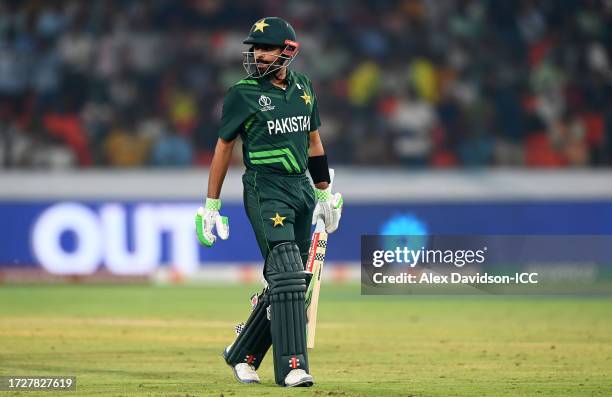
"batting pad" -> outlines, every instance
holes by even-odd
[[[269,298],[267,290],[258,296],[257,303],[236,339],[229,350],[224,353],[224,357],[228,365],[234,366],[239,363],[247,363],[252,365],[257,369],[260,365],[266,353],[269,349],[272,343],[270,331],[270,322],[267,317],[267,310]]]
[[[307,275],[304,269],[298,246],[292,242],[278,244],[270,252],[267,258],[264,272],[270,288],[271,326],[271,332],[274,355],[275,380],[277,384],[284,385],[285,376],[293,369],[302,369],[309,373],[306,345],[306,313],[304,299],[305,292],[307,287],[306,282]]]

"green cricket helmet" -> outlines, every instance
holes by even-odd
[[[254,23],[248,35],[242,43],[252,45],[248,51],[243,52],[243,65],[247,73],[247,77],[260,78],[288,66],[298,53],[299,49],[299,44],[296,40],[296,35],[294,29],[288,22],[281,18],[277,17],[266,17]],[[271,46],[281,48],[281,53],[276,56],[276,60],[268,64],[264,63],[258,62],[255,56],[254,47],[259,45],[265,47]]]

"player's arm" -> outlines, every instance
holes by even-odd
[[[220,193],[229,165],[234,145],[244,122],[249,115],[249,108],[245,104],[239,90],[233,87],[229,89],[224,99],[219,137],[215,149],[209,175],[207,197],[204,206],[199,208],[196,214],[196,230],[199,243],[211,248],[217,237],[212,230],[216,228],[216,234],[222,239],[227,239],[229,235],[229,222],[228,218],[220,215],[221,206]]]
[[[196,214],[196,231],[198,239],[203,246],[211,247],[216,240],[216,236],[213,232],[214,227],[219,237],[226,240],[229,236],[229,222],[228,218],[219,214],[221,208],[220,191],[228,169],[235,141],[235,139],[229,141],[219,138],[216,145],[209,173],[207,198],[204,207],[200,207]]]
[[[332,188],[327,157],[319,134],[318,129],[309,133],[309,162],[308,166],[311,177],[315,186],[315,194],[317,202],[313,215],[312,224],[316,224],[317,218],[322,218],[325,224],[327,233],[332,233],[337,229],[341,215],[343,203],[342,195],[339,193],[332,194],[331,189]]]
[[[226,141],[222,138],[218,138],[213,157],[209,174],[207,198],[215,199],[219,199],[222,186],[228,169],[232,154],[234,145],[236,140]]]

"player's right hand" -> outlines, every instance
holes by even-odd
[[[222,216],[218,213],[221,208],[221,200],[217,199],[207,198],[204,207],[200,207],[197,211],[195,219],[197,236],[200,243],[207,247],[211,247],[215,241],[217,237],[213,232],[213,229],[216,228],[216,233],[221,239],[226,240],[229,236],[229,222],[228,217]]]
[[[333,233],[338,227],[342,212],[343,202],[343,196],[339,193],[332,194],[331,185],[324,189],[320,189],[314,188],[315,196],[317,199],[317,203],[313,213],[312,224],[316,225],[317,219],[321,218],[325,225],[326,233]]]

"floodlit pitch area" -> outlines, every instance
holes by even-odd
[[[49,286],[39,287],[5,286],[0,289],[0,375],[77,375],[77,395],[118,396],[122,395],[165,396],[285,396],[289,395],[342,396],[466,396],[482,395],[513,396],[612,396],[612,298],[493,297],[479,298],[460,296],[436,297],[413,296],[395,297],[360,297],[358,286],[332,286],[328,284],[322,288],[316,348],[311,353],[311,367],[316,383],[315,388],[287,390],[274,385],[270,352],[260,370],[263,383],[259,385],[238,385],[220,355],[222,348],[233,340],[233,326],[250,311],[249,296],[260,286],[215,286],[169,287],[127,286]],[[21,395],[48,397],[49,393],[21,392]]]

